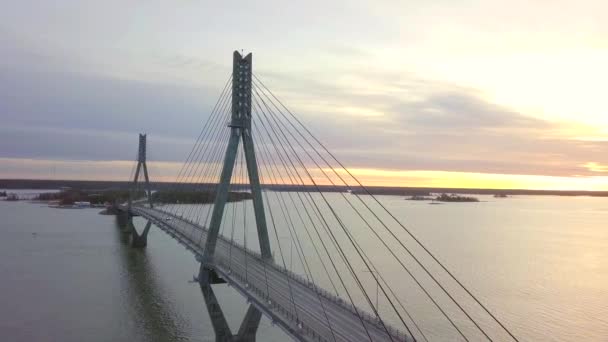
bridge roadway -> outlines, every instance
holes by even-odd
[[[290,272],[274,263],[264,262],[259,254],[246,249],[220,236],[217,242],[213,264],[208,266],[238,291],[276,324],[298,341],[338,341],[342,342],[365,341],[379,341],[414,341],[408,335],[387,325],[387,329],[377,322],[374,316],[357,309],[363,318],[357,316],[353,307],[342,299],[331,294],[300,276]],[[131,209],[133,214],[147,218],[195,254],[199,260],[203,253],[207,232],[206,228],[162,210],[136,206]],[[369,332],[369,337],[364,328],[362,321]]]

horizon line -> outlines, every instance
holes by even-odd
[[[306,184],[262,183],[263,186],[279,186],[295,188],[300,187],[313,187],[317,186],[323,188],[382,189],[392,189],[429,190],[458,190],[473,191],[478,190],[500,192],[534,192],[575,193],[608,194],[608,190],[591,190],[575,189],[571,190],[557,189],[537,189],[515,188],[487,188],[465,187],[444,187],[422,186],[381,185],[354,185]],[[43,182],[54,183],[61,182],[110,183],[116,183],[127,184],[133,182],[129,180],[93,180],[89,179],[85,180],[73,179],[46,179],[24,178],[0,178],[0,183],[5,182]],[[151,179],[150,183],[157,184],[177,185],[218,184],[216,183],[167,181],[152,181]],[[237,186],[246,186],[246,184],[233,184]]]

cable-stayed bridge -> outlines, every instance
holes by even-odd
[[[130,177],[133,181],[132,198],[118,209],[130,216],[142,216],[149,222],[141,234],[133,228],[133,246],[145,247],[147,233],[153,223],[194,253],[201,265],[197,279],[201,286],[218,341],[252,341],[263,314],[297,341],[342,341],[517,340],[511,331],[381,201],[371,194],[253,72],[252,55],[243,56],[235,51],[233,57],[233,71],[178,175],[174,191],[152,192],[146,161],[146,135],[140,135],[138,156]],[[233,287],[251,304],[237,334],[231,332],[211,286],[224,283]],[[178,194],[181,202],[171,197]],[[138,182],[143,173],[145,182]],[[134,198],[141,193],[145,198]]]

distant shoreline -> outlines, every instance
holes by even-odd
[[[608,191],[542,190],[512,189],[491,189],[457,188],[415,187],[400,187],[370,186],[365,189],[375,195],[411,196],[428,193],[452,193],[476,195],[488,195],[503,194],[511,196],[524,195],[582,196],[608,197]],[[123,190],[128,189],[131,183],[127,181],[90,181],[68,180],[46,180],[24,179],[0,179],[0,190],[23,189],[42,190],[68,188],[87,190]],[[157,190],[191,190],[200,189],[205,184],[162,182],[152,182],[152,187]],[[316,191],[316,187],[309,185],[303,186],[262,184],[263,189],[278,191]],[[346,192],[350,189],[345,186],[334,186],[320,185],[319,190],[326,192]],[[358,194],[368,194],[362,187],[352,187],[352,192]]]

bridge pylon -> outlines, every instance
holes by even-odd
[[[205,285],[201,284],[200,286],[208,313],[216,336],[216,342],[255,342],[258,328],[262,317],[262,313],[257,308],[251,304],[249,304],[247,311],[242,321],[237,334],[233,334],[226,320],[218,300],[210,284]]]
[[[146,145],[147,135],[139,133],[139,138],[138,157],[136,169],[133,182],[131,188],[129,192],[128,207],[129,214],[131,210],[133,198],[133,192],[137,186],[138,181],[141,170],[143,169],[144,178],[145,182],[145,191],[146,191],[150,207],[153,208],[153,204],[152,200],[151,189],[148,172],[146,160],[147,149]]]
[[[248,176],[253,199],[253,204],[261,255],[264,260],[272,260],[272,256],[262,196],[257,163],[252,135],[251,122],[252,82],[252,53],[243,57],[238,51],[234,51],[233,58],[232,92],[231,113],[231,120],[228,126],[230,130],[230,137],[226,151],[223,166],[220,177],[220,182],[217,187],[213,210],[204,251],[199,278],[203,283],[208,276],[203,271],[208,266],[212,267],[214,254],[222,218],[228,197],[228,193],[239,145],[242,140]]]
[[[131,246],[134,248],[143,248],[147,246],[147,236],[149,231],[152,223],[149,219],[141,233],[138,233],[135,227],[131,221],[130,219],[129,221],[129,227],[131,230]]]

